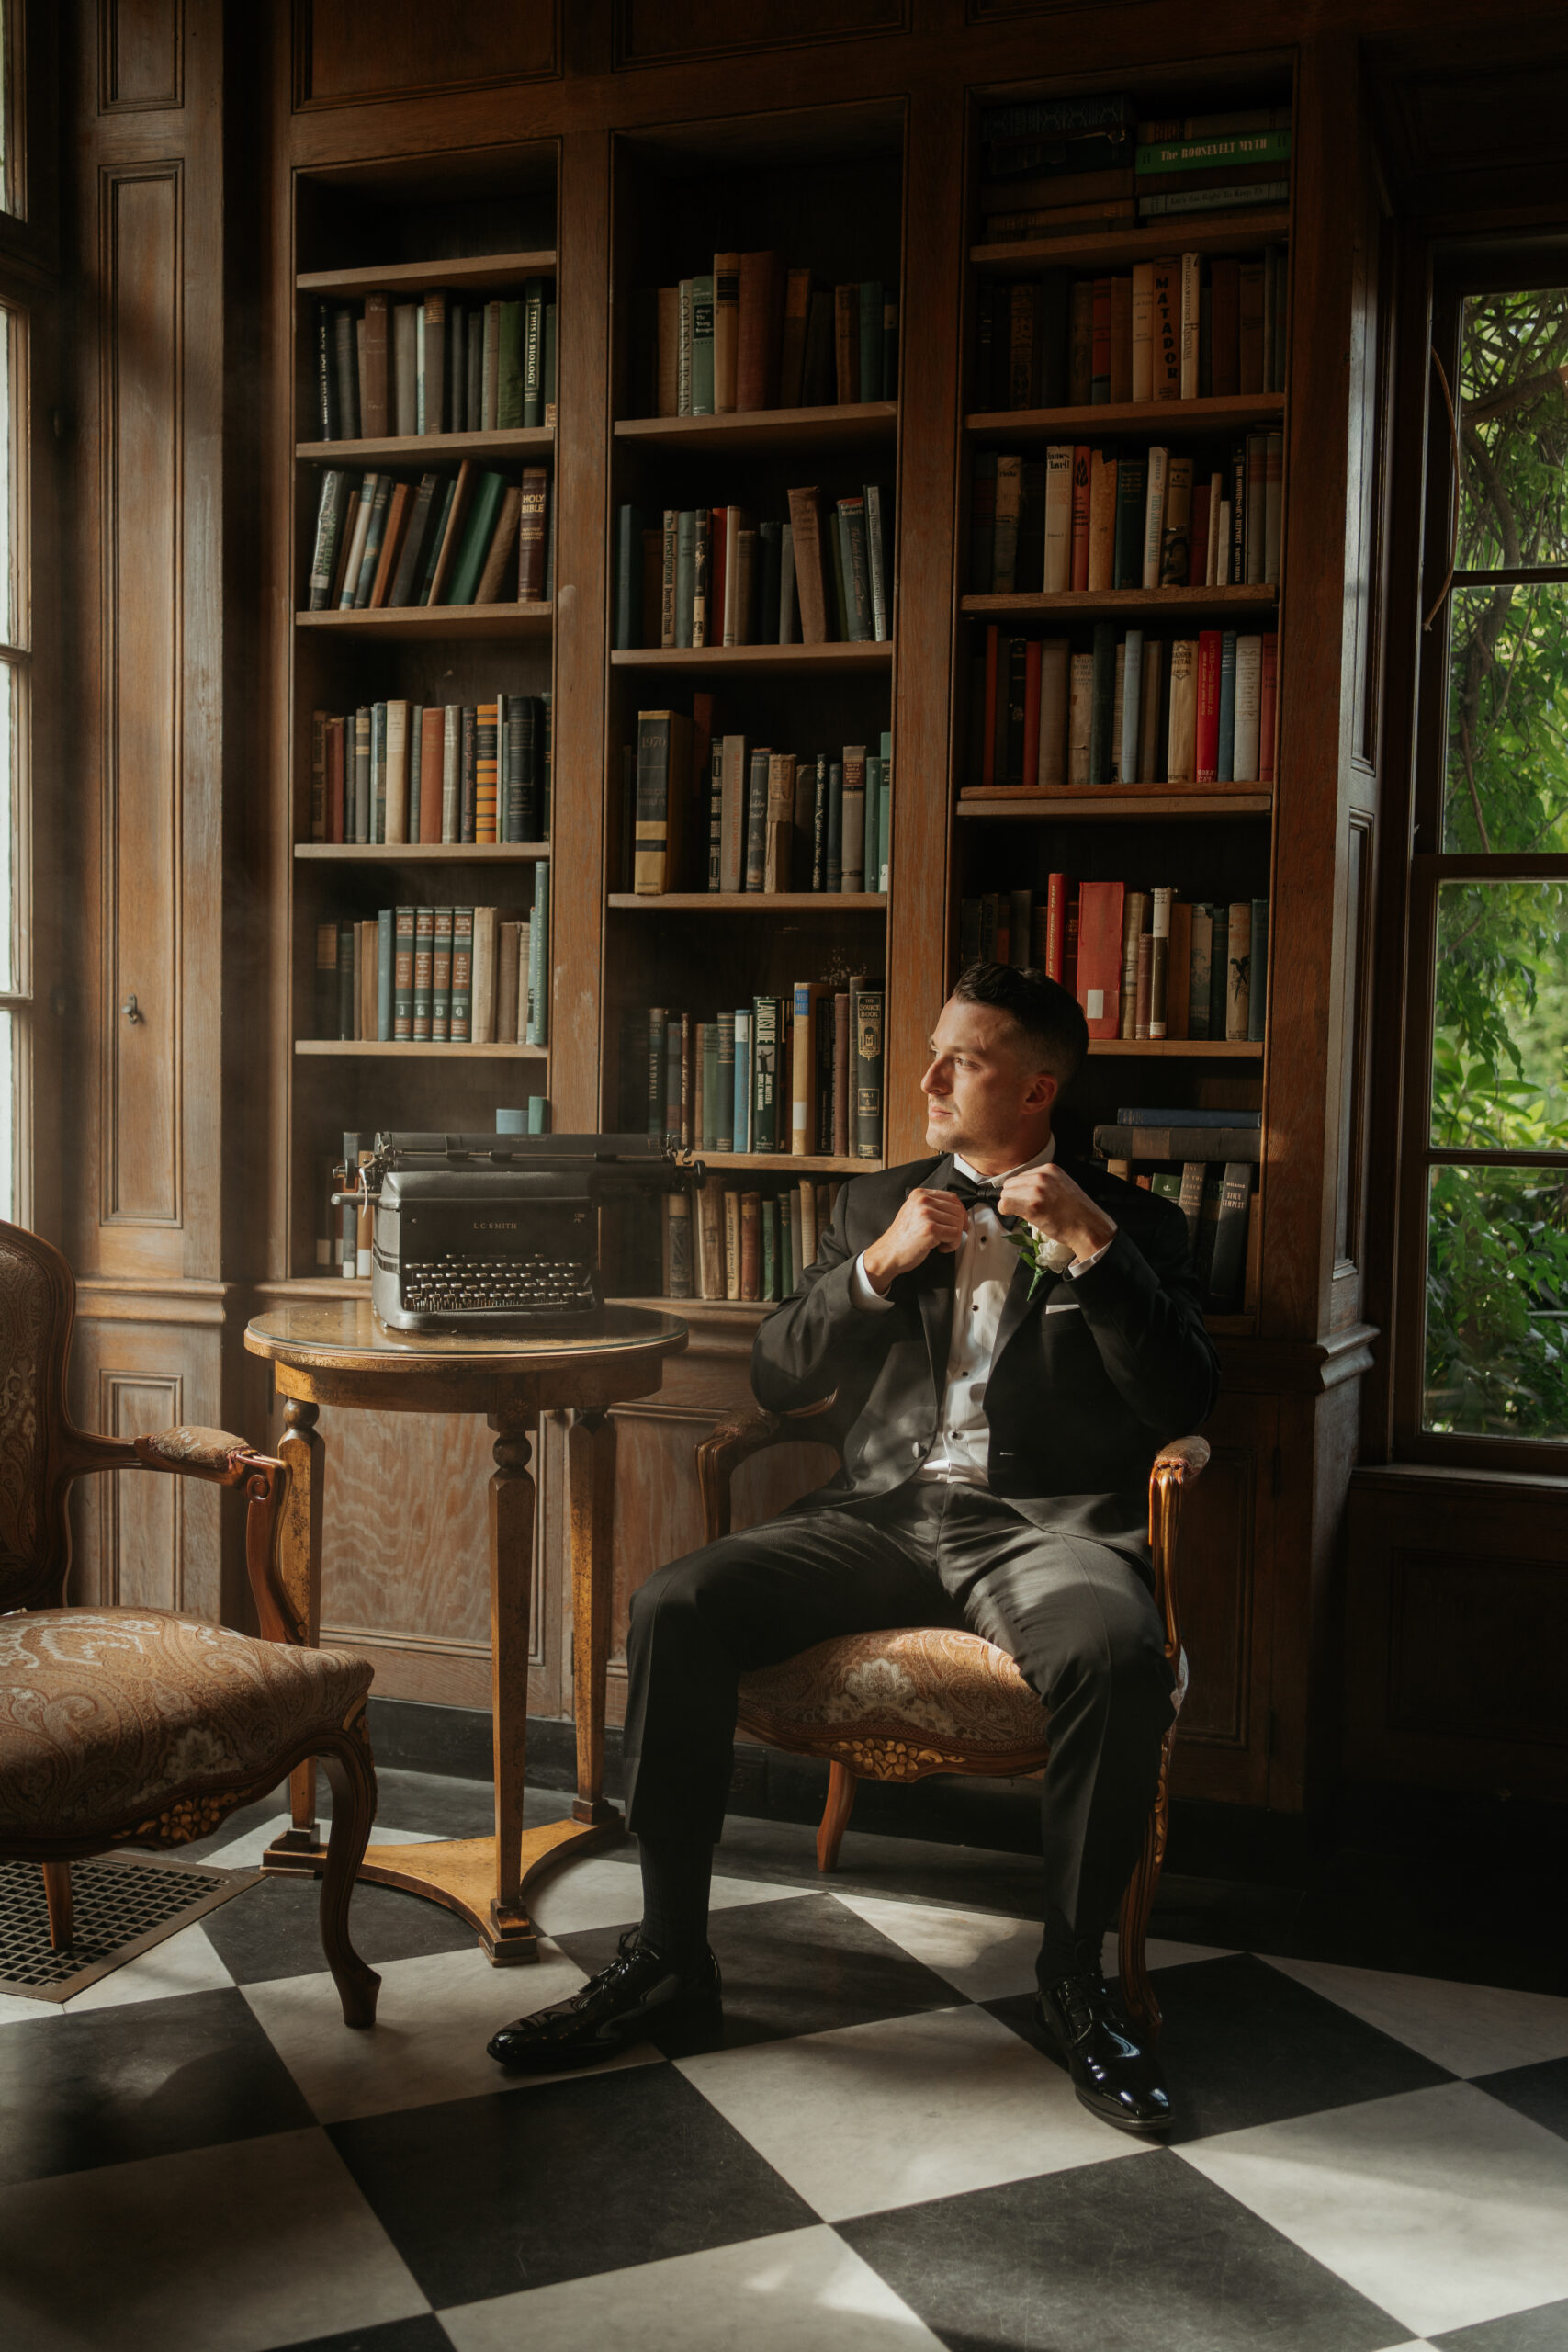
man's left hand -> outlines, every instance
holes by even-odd
[[[1072,1248],[1075,1261],[1091,1257],[1110,1241],[1118,1229],[1115,1221],[1054,1162],[1009,1177],[998,1204],[998,1215],[1021,1216],[1047,1238]]]

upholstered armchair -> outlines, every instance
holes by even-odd
[[[210,1832],[232,1809],[266,1792],[298,1764],[320,1757],[333,1790],[333,1815],[321,1906],[322,1944],[349,2026],[373,2023],[379,1979],[354,1951],[347,1934],[350,1894],[374,1817],[377,1792],[364,1716],[372,1668],[350,1654],[309,1648],[278,1575],[278,1530],[289,1487],[287,1466],[221,1430],[185,1427],[125,1442],[76,1430],[66,1408],[66,1375],[74,1310],[74,1278],[59,1252],[28,1230],[0,1222],[0,1858],[39,1861],[44,1871],[51,1939],[59,1949],[72,1940],[71,1863],[128,1846],[174,1848]],[[67,1500],[73,1480],[86,1473],[122,1469],[197,1478],[246,1495],[246,1566],[263,1636],[259,1640],[179,1612],[148,1608],[62,1606],[70,1560]]]
[[[911,1628],[839,1637],[740,1679],[739,1734],[784,1751],[828,1760],[830,1782],[818,1837],[818,1868],[833,1871],[862,1779],[910,1782],[934,1773],[1011,1776],[1043,1771],[1050,1752],[1047,1713],[1009,1655],[973,1634],[948,1628]],[[827,1413],[830,1399],[793,1415],[760,1413],[720,1425],[696,1450],[707,1542],[731,1531],[731,1479],[744,1460],[779,1443],[821,1443],[838,1451]],[[1157,1603],[1166,1629],[1166,1655],[1176,1673],[1178,1711],[1189,1679],[1178,1617],[1177,1560],[1182,1494],[1205,1467],[1211,1448],[1201,1436],[1187,1436],[1162,1446],[1151,1469],[1148,1525]],[[1141,1856],[1122,1902],[1119,1950],[1122,1990],[1129,2012],[1154,2036],[1161,2015],[1145,1968],[1146,1930],[1165,1853],[1174,1724],[1164,1743],[1157,1789]]]

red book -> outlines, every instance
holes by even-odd
[[[421,785],[419,841],[423,844],[438,844],[442,842],[446,711],[443,706],[433,705],[423,707],[421,723]]]
[[[1111,315],[1112,308],[1111,279],[1108,277],[1095,278],[1093,290],[1091,384],[1094,400],[1109,401],[1111,367]]]
[[[1028,790],[1037,786],[1040,724],[1042,646],[1037,639],[1026,642],[1021,786]]]
[[[1277,698],[1277,632],[1263,634],[1261,645],[1259,715],[1259,782],[1271,784],[1275,781],[1276,768]]]
[[[1086,1014],[1089,1037],[1115,1038],[1119,1033],[1122,975],[1124,885],[1119,881],[1085,882],[1078,891],[1078,929],[1076,995]]]
[[[708,646],[722,645],[727,562],[727,508],[716,507],[710,511],[709,543],[710,584],[706,607],[707,620],[706,634]]]
[[[987,624],[986,635],[984,710],[981,782],[983,786],[989,787],[996,784],[996,729],[999,632],[998,624]]]
[[[341,845],[344,839],[344,803],[345,720],[340,717],[329,718],[326,735],[326,841]]]
[[[1078,964],[1079,903],[1077,888],[1069,882],[1066,886],[1066,910],[1063,964],[1062,985],[1076,998]]]
[[[1072,553],[1071,584],[1074,591],[1087,590],[1089,582],[1091,452],[1088,446],[1076,446],[1073,451]]]
[[[1068,907],[1076,887],[1065,873],[1054,872],[1048,876],[1046,908],[1044,967],[1049,978],[1066,985],[1066,957]]]
[[[1199,633],[1197,660],[1194,780],[1199,785],[1217,782],[1221,657],[1222,639],[1219,630],[1206,629]]]

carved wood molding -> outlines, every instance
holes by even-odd
[[[185,0],[98,0],[98,71],[97,110],[100,116],[184,108],[185,100]],[[168,69],[161,86],[153,71],[161,51]],[[123,37],[132,31],[138,38],[133,40]]]

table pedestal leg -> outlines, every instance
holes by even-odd
[[[290,1396],[284,1399],[284,1433],[278,1452],[291,1476],[278,1542],[279,1585],[290,1640],[299,1645],[319,1646],[321,1539],[326,1447],[318,1429],[320,1408],[316,1403]],[[282,1857],[295,1856],[294,1867],[313,1868],[323,1851],[316,1813],[316,1765],[308,1759],[289,1774],[291,1827],[276,1838],[268,1851],[276,1867],[291,1867]]]
[[[613,1519],[616,1448],[615,1426],[607,1410],[576,1412],[567,1435],[573,1616],[573,1673],[577,1782],[572,1817],[581,1824],[621,1826],[621,1815],[603,1795],[605,1696],[613,1587]]]

